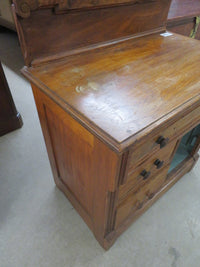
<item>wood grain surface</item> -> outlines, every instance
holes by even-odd
[[[174,34],[170,36],[164,37],[158,34],[132,40],[103,49],[96,50],[92,52],[70,57],[65,61],[55,63],[36,68],[23,69],[23,74],[41,87],[49,96],[61,99],[65,106],[69,106],[84,117],[84,123],[93,125],[113,138],[116,142],[120,143],[140,132],[152,124],[156,124],[160,119],[187,102],[195,98],[200,98],[200,70],[199,66],[200,54],[200,42]]]

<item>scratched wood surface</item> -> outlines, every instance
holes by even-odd
[[[144,129],[183,104],[200,95],[200,70],[199,66],[200,56],[200,42],[174,34],[170,36],[164,37],[159,34],[155,34],[111,46],[107,48],[96,50],[92,52],[70,57],[65,61],[39,67],[35,68],[24,69],[23,73],[41,87],[50,96],[62,99],[62,102],[71,107],[79,114],[84,116],[86,124],[93,124],[108,135],[120,143],[124,141]]]

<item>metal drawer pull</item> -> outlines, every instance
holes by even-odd
[[[151,174],[151,172],[146,172],[148,171],[144,170],[139,174],[143,177],[143,180],[146,180]]]
[[[162,136],[160,136],[156,142],[156,143],[160,145],[160,148],[162,148],[166,146],[169,141],[169,138],[165,138]]]
[[[163,168],[162,167],[164,163],[164,161],[160,161],[158,158],[154,163],[155,166],[156,164],[157,169]]]

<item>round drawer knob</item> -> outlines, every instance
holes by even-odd
[[[142,179],[145,180],[151,175],[151,172],[147,172],[146,170],[143,170],[140,175],[144,178]]]
[[[155,166],[156,164],[157,169],[163,168],[162,167],[164,163],[164,161],[160,161],[158,158],[154,163]]]
[[[141,209],[143,206],[143,202],[137,201],[137,203],[135,205],[136,209]]]
[[[162,148],[166,146],[169,141],[169,138],[165,138],[162,136],[160,136],[156,142],[156,143],[160,145],[160,148]]]
[[[148,192],[147,195],[148,199],[152,199],[155,195],[156,194],[152,192]]]

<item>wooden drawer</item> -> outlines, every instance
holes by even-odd
[[[161,150],[160,150],[155,153],[147,160],[146,160],[139,165],[136,169],[128,174],[127,182],[123,185],[120,186],[119,191],[119,199],[121,200],[127,196],[127,195],[130,191],[134,192],[139,189],[138,188],[142,186],[154,177],[164,169],[165,167],[171,160],[173,156],[174,152],[176,148],[177,141],[172,141],[174,142],[168,143],[166,147]],[[140,174],[143,172],[149,174],[148,177],[144,177]],[[154,163],[157,163],[160,162],[160,163],[161,164],[157,165]]]
[[[164,142],[169,142],[178,136],[182,136],[200,120],[200,107],[199,107],[194,110],[166,128],[163,128],[156,134],[151,138],[147,139],[145,143],[143,143],[140,147],[136,148],[133,148],[130,154],[129,167],[128,165],[129,172],[135,168],[135,166],[139,164],[144,161],[144,159],[149,157],[149,154],[160,150],[160,151],[164,149]],[[159,144],[157,142],[160,137],[163,137],[164,139],[163,143],[163,147]]]
[[[169,167],[169,165],[161,171],[161,172],[142,187],[136,192],[132,193],[130,193],[126,199],[118,205],[117,209],[116,218],[115,229],[129,216],[130,216],[135,213],[136,216],[147,202],[151,200],[161,189],[165,183]]]

